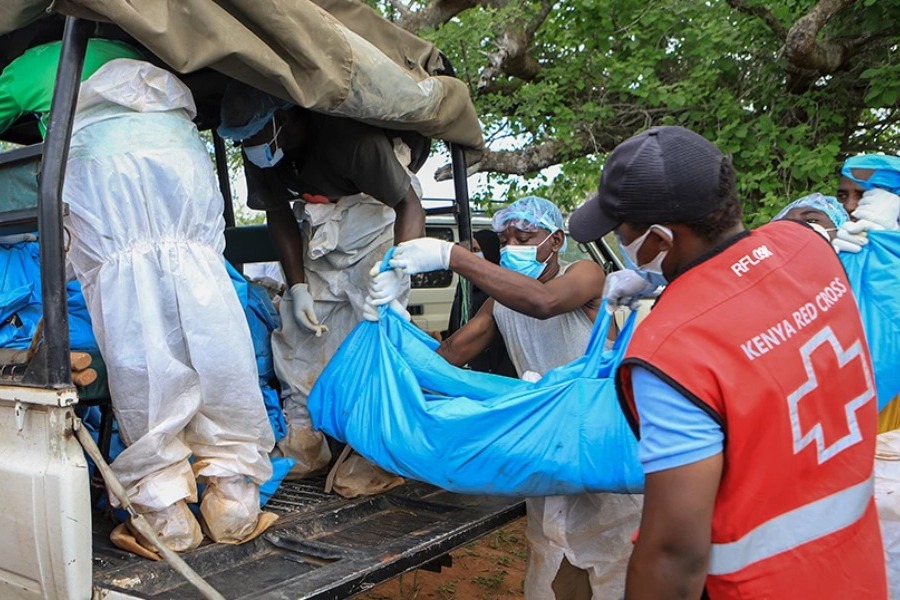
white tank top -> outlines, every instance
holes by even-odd
[[[493,316],[498,328],[504,339],[510,357],[520,377],[527,371],[534,371],[542,376],[552,369],[568,363],[584,355],[594,323],[589,319],[582,308],[544,320],[531,317],[515,311],[495,301],[493,311]],[[562,276],[569,265],[561,265],[558,277]]]

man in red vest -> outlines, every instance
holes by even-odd
[[[872,367],[858,311],[840,262],[825,239],[803,223],[778,221],[748,232],[743,226],[732,164],[711,142],[681,127],[655,127],[619,144],[605,164],[597,195],[574,213],[569,228],[576,241],[595,240],[614,230],[624,251],[643,272],[664,277],[669,283],[650,315],[639,325],[618,375],[622,406],[640,439],[640,456],[647,476],[641,528],[629,565],[626,587],[627,600],[680,598],[741,599],[882,599],[887,597],[883,550],[872,493],[876,406]]]

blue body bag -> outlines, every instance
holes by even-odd
[[[39,255],[39,246],[37,242],[21,242],[13,245],[0,244],[0,339],[0,347],[20,349],[28,348],[43,312],[42,307]],[[71,349],[90,352],[98,350],[91,326],[80,285],[76,280],[67,284],[68,317]]]
[[[387,470],[456,492],[514,496],[539,496],[593,492],[635,493],[643,490],[643,470],[637,458],[637,442],[621,410],[615,390],[614,375],[636,323],[632,314],[611,351],[603,350],[611,316],[603,310],[594,327],[585,356],[553,370],[535,383],[453,367],[435,352],[438,342],[392,311],[382,307],[379,322],[362,322],[351,332],[318,379],[308,398],[308,405],[314,425]]]
[[[839,253],[858,304],[873,364],[879,411],[900,392],[900,232],[868,231],[869,242],[860,253]]]

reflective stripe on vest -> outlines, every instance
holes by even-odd
[[[781,515],[756,527],[741,538],[733,542],[712,545],[708,575],[725,575],[740,571],[754,563],[836,532],[854,523],[862,517],[873,495],[874,480],[870,478],[865,481]]]

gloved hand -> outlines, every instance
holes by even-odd
[[[388,304],[398,299],[404,292],[404,287],[405,274],[399,269],[391,269],[381,272],[379,270],[379,265],[376,264],[370,271],[371,277],[368,288],[368,298],[371,298],[374,306],[379,306],[384,304]]]
[[[839,238],[836,238],[830,242],[837,253],[843,252],[856,253],[862,251],[862,246],[854,242],[844,240]]]
[[[542,376],[538,373],[534,371],[526,370],[520,378],[524,381],[533,383],[539,381]]]
[[[875,188],[867,191],[863,194],[858,206],[852,213],[858,222],[867,221],[880,226],[881,229],[892,231],[898,229],[898,217],[900,217],[900,196],[879,188]]]
[[[428,237],[411,240],[400,244],[396,248],[389,264],[393,269],[401,269],[409,275],[440,270],[449,268],[450,254],[454,244],[450,242]]]
[[[291,286],[289,296],[292,303],[291,312],[297,324],[303,329],[315,333],[316,337],[320,337],[324,332],[328,331],[328,327],[319,323],[314,311],[314,302],[306,283],[299,283]]]
[[[379,321],[379,305],[375,305],[372,300],[371,296],[367,296],[363,308],[363,318],[368,321]],[[411,321],[411,315],[402,305],[397,299],[390,301],[389,307],[401,316],[408,322]]]
[[[837,253],[841,251],[855,253],[861,251],[862,247],[869,243],[867,232],[871,230],[878,230],[883,229],[880,225],[866,220],[848,221],[842,224],[836,233],[836,237],[832,244]]]
[[[658,287],[647,281],[635,271],[627,269],[610,273],[606,278],[603,291],[603,297],[607,299],[606,310],[612,314],[617,308],[627,306],[633,310],[637,310],[637,304],[640,299],[652,293]]]

